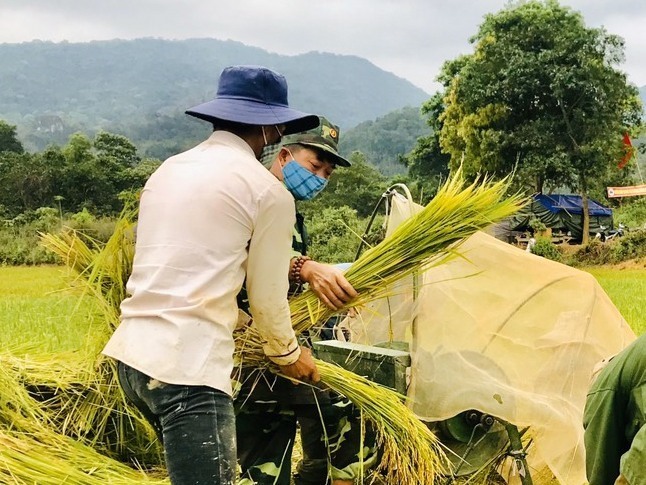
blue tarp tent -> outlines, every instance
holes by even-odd
[[[532,202],[511,219],[508,229],[512,231],[530,231],[529,222],[534,218],[538,219],[553,231],[570,232],[574,240],[582,240],[582,221],[583,209],[581,196],[557,194],[548,195],[544,194],[537,194],[532,197]],[[590,217],[590,232],[599,232],[601,224],[607,228],[613,228],[613,214],[611,209],[592,199],[588,199],[588,210]]]
[[[579,215],[583,214],[582,199],[580,195],[567,195],[557,194],[553,195],[537,194],[533,198],[551,212],[557,214],[562,211],[571,214],[575,214]],[[588,211],[591,216],[604,216],[613,217],[612,209],[605,207],[590,198],[588,201]]]

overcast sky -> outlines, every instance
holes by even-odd
[[[278,0],[274,1],[260,0],[0,0],[0,42],[16,43],[35,39],[74,42],[120,38],[156,37],[170,39],[205,37],[234,40],[280,54],[291,55],[312,51],[317,51],[360,56],[432,93],[438,88],[434,80],[443,61],[473,51],[468,39],[475,34],[486,13],[494,13],[505,6],[507,0]],[[562,3],[582,12],[588,26],[603,26],[611,33],[622,36],[626,43],[626,62],[621,68],[629,74],[629,80],[639,86],[646,85],[646,0],[563,0]]]

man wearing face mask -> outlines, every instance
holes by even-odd
[[[141,195],[133,270],[127,284],[128,297],[121,304],[121,323],[102,352],[118,361],[119,380],[125,394],[152,424],[164,446],[166,464],[172,485],[217,484],[232,485],[236,478],[236,445],[231,380],[234,346],[233,331],[238,319],[237,296],[245,280],[250,311],[263,338],[266,356],[281,367],[283,374],[314,383],[320,379],[309,349],[299,347],[292,328],[287,298],[292,228],[295,222],[293,197],[257,160],[266,145],[278,142],[283,135],[315,127],[319,119],[288,107],[286,78],[275,72],[259,66],[230,66],[220,74],[216,99],[187,110],[188,114],[213,124],[214,132],[204,143],[166,160],[146,183]]]
[[[349,402],[336,395],[316,390],[309,386],[295,386],[281,377],[246,375],[236,401],[236,422],[242,478],[240,485],[255,483],[261,485],[289,485],[291,476],[291,456],[298,422],[300,429],[303,458],[294,477],[296,485],[325,485],[331,479],[333,485],[351,485],[360,473],[360,468],[368,469],[376,460],[377,456],[371,431],[362,437],[361,428],[356,412]],[[284,137],[281,144],[266,148],[261,159],[277,179],[281,180],[296,200],[311,200],[325,187],[330,176],[337,166],[349,167],[350,163],[337,152],[339,128],[321,116],[320,125],[315,129]],[[292,244],[294,252],[290,268],[291,292],[297,291],[306,283],[327,306],[336,310],[356,296],[356,292],[337,267],[317,262],[306,256],[308,239],[302,217],[298,214]],[[241,309],[246,308],[244,298],[238,298]]]

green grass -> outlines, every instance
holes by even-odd
[[[588,267],[582,269],[594,275],[636,334],[639,335],[646,332],[646,269],[632,268],[621,269],[610,267]]]
[[[72,289],[73,280],[65,268],[56,266],[41,266],[39,267],[0,267],[0,348],[31,348],[46,351],[76,351],[97,353],[96,344],[89,345],[91,331],[100,331],[96,309],[89,298],[81,298],[80,292]]]
[[[96,309],[88,299],[81,300],[78,292],[71,289],[74,281],[65,268],[56,266],[34,267],[0,267],[0,348],[28,345],[47,351],[65,351],[76,350],[96,353],[99,349],[87,347],[89,332],[100,331]],[[646,269],[620,269],[609,267],[589,267],[584,269],[594,275],[638,336],[646,331]]]

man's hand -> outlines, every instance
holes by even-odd
[[[348,281],[341,270],[333,266],[317,262],[312,260],[307,260],[303,265],[301,269],[301,279],[309,284],[309,287],[325,305],[334,310],[338,310],[351,300],[357,296],[357,292]]]
[[[308,348],[300,346],[301,352],[297,361],[291,364],[279,366],[284,375],[291,378],[301,380],[305,382],[316,383],[320,381],[320,376],[315,363],[312,357],[311,350]]]

